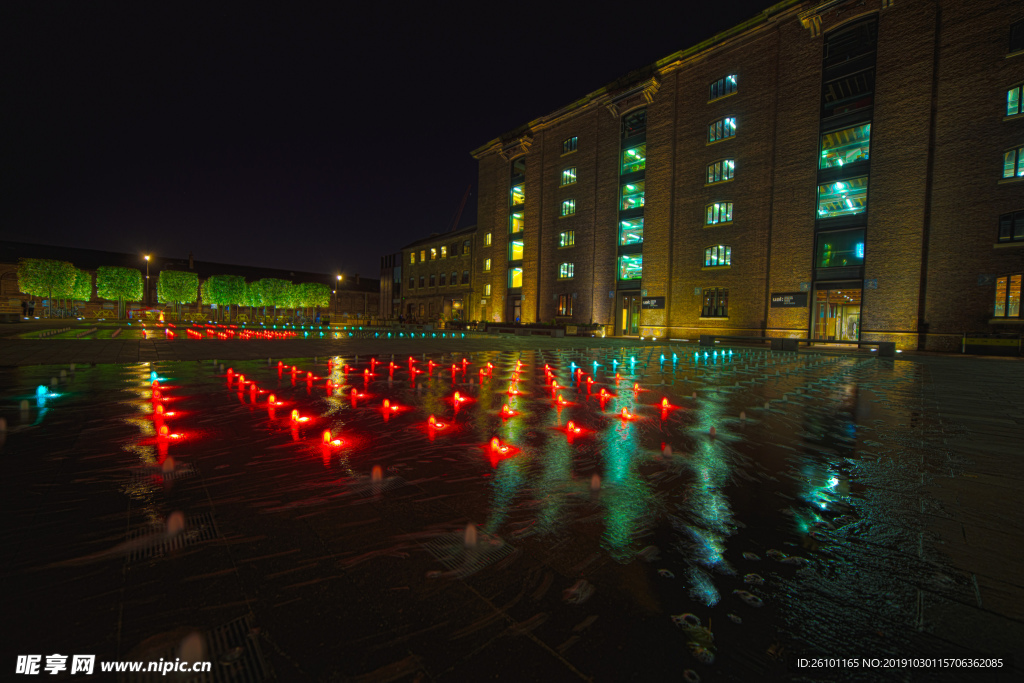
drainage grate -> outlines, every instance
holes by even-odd
[[[235,620],[206,633],[207,661],[212,662],[211,671],[188,677],[183,674],[172,674],[167,678],[190,683],[258,683],[269,678],[270,674],[259,643],[259,629],[254,628],[252,615]],[[145,654],[148,661],[174,661],[177,655],[175,646],[169,646],[165,650]],[[154,681],[154,673],[131,673],[121,676],[120,680],[129,683]]]
[[[128,541],[134,546],[126,559],[129,563],[162,557],[167,554],[218,537],[218,533],[211,513],[207,512],[186,516],[184,531],[169,537],[166,532],[149,527],[135,530],[129,533]]]
[[[479,532],[476,546],[472,548],[465,548],[463,533],[454,532],[431,539],[421,545],[449,570],[460,576],[466,576],[497,562],[515,553],[515,548],[501,539]]]

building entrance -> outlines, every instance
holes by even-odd
[[[639,328],[641,309],[641,296],[639,292],[631,293],[628,292],[619,294],[619,317],[617,327],[617,334],[623,336],[635,336],[639,335]]]
[[[507,317],[506,322],[513,323],[517,323],[521,322],[522,299],[522,295],[509,295],[507,302]]]
[[[821,341],[859,341],[861,304],[861,289],[844,287],[835,289],[818,289],[815,293],[812,324],[812,338]]]

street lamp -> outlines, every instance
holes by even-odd
[[[146,290],[144,299],[144,303],[148,306],[149,304],[149,299],[150,295],[149,291],[150,287],[149,280],[149,269],[150,255],[146,254],[144,258],[146,262]]]
[[[335,291],[335,316],[339,315],[338,314],[338,289],[340,289],[340,285],[344,277],[341,274],[337,274],[336,277],[338,285]]]

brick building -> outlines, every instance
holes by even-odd
[[[398,308],[395,317],[400,314],[407,320],[421,322],[436,322],[442,317],[446,320],[467,320],[466,311],[473,293],[473,258],[476,227],[472,226],[461,230],[438,234],[411,243],[402,248],[400,258],[401,267],[393,267],[389,272],[403,281],[392,286],[401,301],[394,304]]]
[[[472,151],[479,163],[478,248],[473,257],[471,319],[601,323],[608,334],[690,337],[703,333],[808,337],[824,340],[896,341],[898,348],[959,349],[963,333],[1021,332],[1020,293],[1024,254],[1024,4],[1011,0],[829,0],[811,3],[790,0],[775,4],[751,20],[616,81]]]

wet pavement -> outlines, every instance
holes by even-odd
[[[95,653],[102,659],[170,660],[190,633],[200,633],[217,671],[207,680],[508,681],[1020,680],[1024,651],[1020,490],[1024,363],[1014,360],[918,356],[892,361],[866,354],[780,353],[735,347],[707,355],[692,345],[627,345],[609,340],[400,340],[388,346],[366,339],[349,341],[341,355],[316,354],[326,341],[226,343],[210,358],[70,366],[64,363],[0,368],[6,523],[0,535],[6,614],[16,616],[17,631],[4,640],[5,660],[20,654]],[[1003,659],[1003,669],[867,668],[864,658]],[[799,668],[798,660],[857,658],[833,668]],[[153,343],[176,353],[210,353],[181,340]]]

